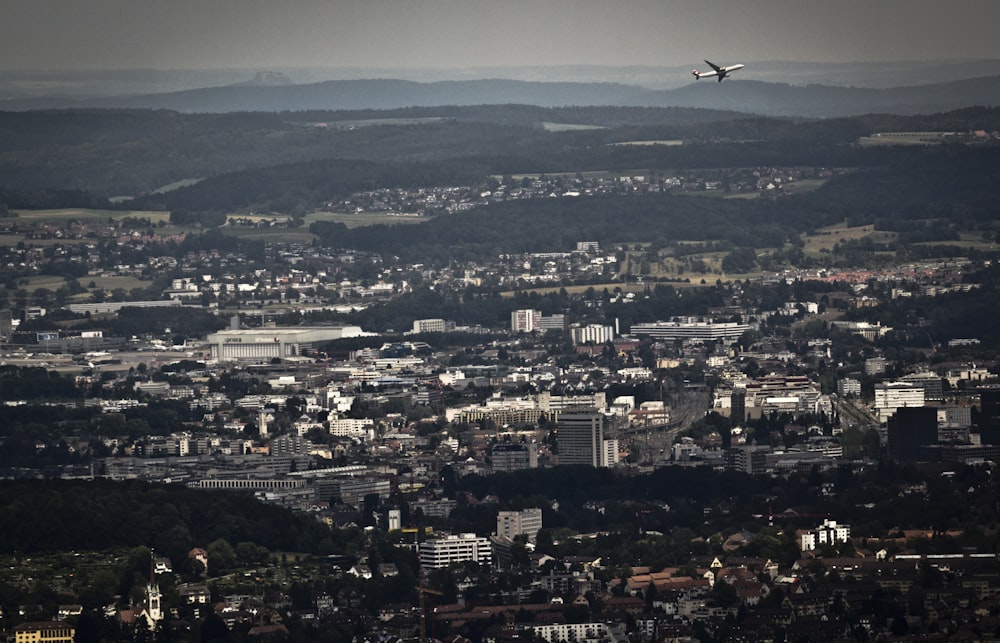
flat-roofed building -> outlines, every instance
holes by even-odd
[[[596,345],[604,344],[614,339],[614,329],[611,325],[590,324],[588,325],[570,328],[571,338],[574,345],[578,345],[592,343]]]
[[[630,334],[635,335],[646,335],[653,338],[667,341],[704,342],[713,341],[734,342],[750,329],[747,324],[735,322],[677,321],[658,321],[656,322],[635,324],[630,327]]]
[[[419,545],[419,555],[420,563],[423,568],[444,568],[456,563],[471,561],[486,565],[490,565],[492,561],[492,549],[490,541],[486,538],[479,537],[473,533],[465,533],[456,535],[449,535],[444,538],[425,541]]]
[[[66,622],[56,621],[40,621],[38,622],[25,622],[14,627],[14,643],[75,643],[75,628]]]
[[[914,383],[897,381],[876,384],[874,392],[874,407],[878,415],[880,423],[885,423],[899,408],[920,407],[925,406],[924,386]]]
[[[557,440],[559,465],[583,464],[597,467],[603,466],[604,454],[604,415],[593,409],[580,409],[561,413],[557,422]]]
[[[440,333],[454,331],[456,326],[456,322],[442,319],[418,319],[413,322],[411,334],[434,333]]]
[[[498,537],[511,539],[519,535],[525,535],[530,542],[534,542],[538,533],[542,527],[542,510],[538,507],[525,509],[518,511],[498,511],[496,533]]]
[[[208,335],[207,339],[211,347],[212,359],[222,362],[267,363],[274,359],[287,359],[301,356],[303,350],[323,342],[366,335],[359,326],[285,327],[223,330]]]
[[[490,454],[494,472],[507,472],[524,469],[538,468],[538,445],[534,443],[501,443],[492,447]]]
[[[511,312],[511,330],[516,333],[523,332],[532,332],[540,330],[541,318],[541,312],[534,309],[518,309]]]

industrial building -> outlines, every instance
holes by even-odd
[[[207,340],[210,345],[212,359],[220,362],[267,363],[275,359],[287,359],[301,356],[303,351],[320,343],[365,335],[360,326],[283,327],[222,330],[208,335]]]

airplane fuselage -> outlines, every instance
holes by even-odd
[[[718,81],[720,82],[732,73],[744,68],[745,64],[738,64],[727,66],[718,66],[706,60],[705,62],[712,68],[712,71],[706,72],[702,72],[697,70],[693,70],[693,75],[699,80],[702,78],[713,77],[717,77]]]

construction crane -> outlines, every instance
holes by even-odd
[[[416,588],[418,592],[420,616],[420,643],[426,643],[426,617],[425,594],[430,594],[440,596],[444,593],[419,584]]]

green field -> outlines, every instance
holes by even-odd
[[[607,129],[603,126],[550,122],[541,122],[542,125],[545,131],[553,132],[577,131],[582,130],[594,130]]]
[[[405,225],[422,223],[430,220],[430,218],[416,215],[406,214],[374,213],[349,213],[315,212],[307,215],[304,219],[306,228],[315,221],[326,221],[343,223],[349,228],[377,225]]]
[[[862,147],[881,146],[902,146],[925,145],[936,145],[944,143],[950,137],[954,138],[955,132],[931,131],[921,132],[900,132],[878,133],[868,136],[859,138],[858,142]]]
[[[848,227],[842,223],[817,230],[816,234],[803,236],[805,244],[804,248],[805,254],[814,255],[832,251],[833,247],[839,243],[846,241],[854,241],[867,238],[877,242],[892,242],[896,237],[896,233],[885,231],[876,231],[874,225]]]
[[[124,211],[79,209],[74,208],[70,209],[36,210],[15,210],[18,220],[30,222],[50,222],[55,223],[73,221],[98,221],[112,219],[118,220],[128,218],[149,219],[154,225],[162,221],[169,224],[169,212],[161,211]]]

